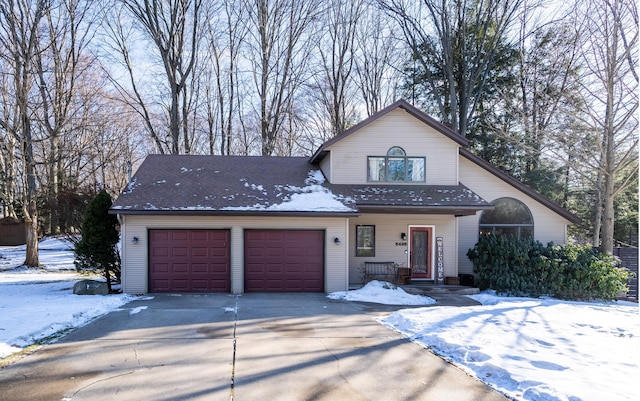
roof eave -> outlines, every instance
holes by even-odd
[[[140,215],[155,216],[159,215],[188,216],[238,216],[287,217],[355,217],[361,214],[357,211],[346,211],[342,212],[334,211],[279,211],[257,210],[190,210],[160,209],[148,210],[144,209],[140,210],[136,209],[110,209],[108,214],[133,215]]]

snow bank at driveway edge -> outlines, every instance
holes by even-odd
[[[391,305],[427,305],[436,304],[435,300],[429,297],[425,296],[409,294],[402,289],[388,282],[373,280],[358,290],[337,292],[331,293],[326,296],[331,299],[350,301],[368,302]]]

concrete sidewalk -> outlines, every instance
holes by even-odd
[[[0,400],[64,400],[68,401],[101,400],[276,400],[280,401],[323,400],[426,400],[432,401],[508,400],[503,396],[426,350],[376,322],[376,318],[390,312],[390,307],[330,300],[322,294],[248,294],[237,296],[226,294],[190,295],[156,295],[151,299],[140,299],[75,331],[56,344],[46,346],[18,362],[0,371]]]

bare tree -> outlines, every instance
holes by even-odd
[[[319,72],[315,77],[311,93],[315,94],[323,115],[329,120],[330,130],[323,139],[328,139],[345,130],[353,121],[356,109],[354,80],[352,75],[356,61],[356,38],[358,25],[365,8],[363,0],[346,1],[340,0],[331,0],[328,5],[321,24],[321,35],[318,48],[319,64]]]
[[[32,267],[39,267],[38,248],[38,213],[37,198],[38,184],[36,176],[36,161],[34,149],[35,140],[32,117],[32,105],[30,101],[34,87],[34,64],[37,58],[39,34],[39,30],[44,17],[51,5],[49,0],[0,0],[0,45],[3,49],[2,53],[11,67],[9,72],[14,84],[14,92],[18,124],[15,128],[14,134],[19,143],[24,165],[25,180],[26,184],[23,202],[23,213],[26,224],[26,256],[24,265]]]
[[[206,118],[208,122],[209,153],[214,155],[215,141],[219,137],[219,154],[232,154],[232,144],[234,129],[234,123],[238,118],[240,98],[240,73],[239,68],[240,54],[247,32],[247,28],[243,21],[246,17],[247,10],[235,0],[221,0],[217,8],[211,13],[218,18],[211,18],[208,23],[208,63],[211,67],[206,69],[204,75],[208,78],[205,84],[207,112],[206,110]]]
[[[518,109],[515,115],[520,124],[526,152],[523,169],[525,174],[539,169],[545,147],[552,146],[553,140],[550,136],[559,130],[566,120],[568,115],[574,115],[579,104],[578,94],[579,50],[579,33],[565,18],[563,20],[543,26],[530,33],[523,24],[520,31],[520,39],[518,75],[519,96]]]
[[[44,40],[36,43],[37,48],[35,64],[40,96],[38,108],[39,122],[48,136],[49,148],[43,148],[47,166],[48,213],[46,233],[58,233],[58,193],[62,160],[60,144],[62,135],[70,135],[71,121],[76,111],[73,107],[77,105],[73,100],[78,77],[87,69],[92,60],[82,55],[93,36],[95,15],[92,11],[94,4],[92,0],[60,0],[56,7],[47,9],[44,18],[47,28],[43,32]]]
[[[415,59],[421,66],[424,71],[431,101],[435,104],[443,123],[465,136],[469,127],[469,123],[476,111],[481,97],[486,89],[486,77],[493,69],[497,52],[506,39],[524,0],[485,0],[481,1],[467,0],[378,0],[383,9],[395,19],[413,53]]]
[[[360,20],[356,37],[357,54],[355,62],[356,76],[356,84],[366,108],[367,115],[370,116],[397,99],[396,90],[399,85],[402,71],[401,66],[409,56],[405,45],[395,38],[392,34],[391,24],[389,19],[377,9],[369,6]]]
[[[103,67],[108,79],[118,92],[114,98],[119,100],[131,108],[141,119],[148,134],[155,146],[156,151],[163,154],[169,152],[172,147],[170,136],[165,126],[168,126],[159,100],[155,99],[150,90],[143,90],[149,87],[154,88],[157,84],[152,85],[146,75],[149,68],[143,69],[134,67],[138,61],[135,57],[132,41],[143,40],[138,35],[133,23],[122,7],[114,6],[109,12],[105,12],[102,26],[105,32],[105,36],[102,41],[104,50],[102,56]],[[124,71],[123,76],[116,71]]]
[[[2,203],[3,213],[3,217],[10,217],[17,218],[15,207],[16,195],[17,167],[18,159],[17,161],[18,149],[17,138],[20,122],[16,103],[13,96],[13,80],[10,78],[12,69],[10,63],[4,59],[0,58],[0,89],[2,113],[0,118],[0,196]]]
[[[583,24],[585,42],[582,49],[582,56],[586,69],[586,74],[581,80],[584,99],[583,122],[590,132],[598,133],[600,139],[595,142],[596,147],[594,155],[575,155],[597,171],[596,186],[597,197],[596,204],[596,219],[594,227],[594,246],[600,245],[603,252],[612,252],[614,233],[614,201],[617,195],[628,187],[638,176],[638,92],[637,57],[638,47],[638,23],[637,6],[634,0],[586,0],[582,5],[580,20]]]
[[[309,55],[310,37],[309,27],[318,13],[318,2],[310,0],[245,0],[244,4],[248,13],[247,23],[248,32],[247,41],[249,61],[254,75],[254,79],[259,105],[256,110],[260,120],[260,132],[262,140],[261,155],[273,155],[279,137],[287,123],[287,119],[292,117],[295,96],[304,81],[305,61]]]
[[[166,150],[161,138],[154,128],[150,132],[161,152],[167,151],[174,154],[190,151],[188,120],[188,84],[192,74],[196,68],[199,42],[201,38],[201,15],[204,10],[203,0],[119,0],[142,28],[145,37],[153,43],[161,61],[170,100],[168,107],[168,119],[169,143]],[[137,103],[137,110],[145,119],[149,128],[152,124],[147,105],[135,82],[133,67],[125,29],[113,18],[109,23],[109,28],[114,44],[124,59]]]

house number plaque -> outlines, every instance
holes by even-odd
[[[436,251],[437,273],[437,284],[444,284],[444,274],[443,251],[443,237],[436,237]]]

